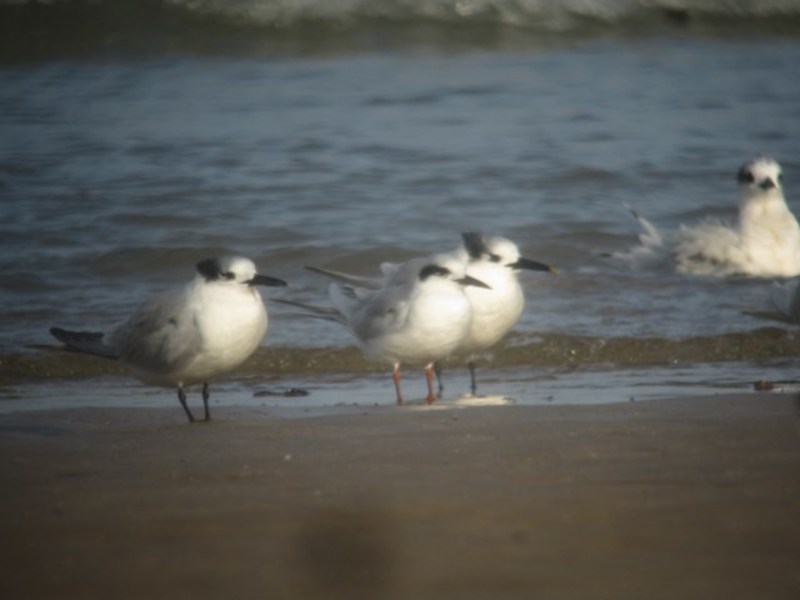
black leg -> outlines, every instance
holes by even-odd
[[[187,402],[186,395],[181,385],[177,389],[178,398],[187,416],[190,423],[194,422],[194,418],[191,412],[188,407]]]
[[[468,362],[468,367],[470,372],[471,390],[472,395],[475,396],[476,394],[477,388],[475,372],[476,364],[472,361]]]
[[[433,366],[435,375],[437,380],[438,387],[437,394],[437,398],[440,399],[443,397],[444,387],[442,378],[443,370],[441,363],[435,362]]]
[[[207,422],[211,420],[208,401],[210,396],[209,384],[207,382],[203,384],[202,395],[204,405],[205,421]]]

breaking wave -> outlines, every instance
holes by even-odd
[[[345,49],[370,49],[414,45],[475,47],[545,43],[560,39],[610,33],[641,35],[667,28],[700,33],[727,32],[732,28],[747,34],[764,30],[795,35],[800,32],[800,0],[557,0],[298,0],[291,2],[284,0],[0,0],[0,55],[6,62],[16,59],[46,58],[67,53],[90,55],[111,50],[158,53],[168,51],[219,53],[266,51],[324,52]]]

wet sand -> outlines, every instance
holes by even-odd
[[[212,424],[184,425],[178,406],[162,410],[88,409],[0,415],[0,521],[2,529],[1,598],[451,598],[455,599],[550,598],[748,598],[800,598],[800,408],[792,396],[755,393],[595,406],[522,406],[428,410],[417,408],[343,408],[292,419],[265,409],[218,409]]]

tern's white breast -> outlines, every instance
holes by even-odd
[[[472,317],[469,332],[459,350],[465,354],[484,350],[494,345],[510,330],[520,317],[524,306],[524,295],[516,275],[511,269],[498,263],[478,262],[470,264],[467,271],[469,275],[487,284],[491,289],[470,286],[464,289],[471,304]]]
[[[470,303],[463,292],[460,285],[448,280],[424,282],[413,287],[408,297],[408,311],[404,321],[375,335],[369,339],[361,340],[368,358],[380,361],[419,364],[424,364],[443,359],[453,353],[468,333],[471,315]]]
[[[206,285],[199,297],[195,313],[202,340],[201,350],[192,363],[187,366],[184,377],[189,380],[202,381],[234,369],[247,359],[258,347],[267,331],[268,320],[264,304],[257,290],[247,285],[219,283]]]

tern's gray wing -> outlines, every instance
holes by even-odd
[[[664,248],[665,242],[661,234],[658,230],[649,220],[645,218],[635,209],[626,203],[622,204],[630,213],[639,224],[641,228],[641,232],[639,236],[641,243],[648,248]]]
[[[368,299],[362,300],[353,312],[350,321],[351,326],[358,337],[365,341],[389,334],[402,328],[407,320],[410,306],[408,292],[408,288],[403,286],[396,286],[382,289],[374,294]]]
[[[202,348],[203,341],[196,319],[195,312],[186,301],[186,291],[180,290],[159,295],[140,306],[131,317],[115,329],[109,336],[109,343],[116,351],[120,359],[136,367],[155,373],[166,373],[181,368],[191,361]]]

